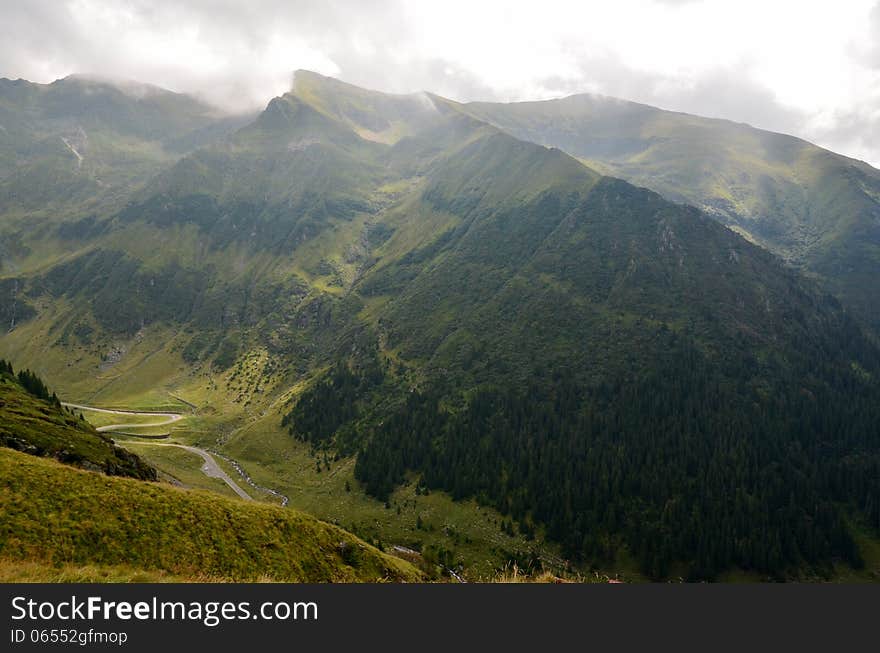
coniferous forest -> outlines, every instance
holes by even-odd
[[[406,393],[393,413],[370,418],[365,407],[375,401],[377,377],[368,380],[340,363],[306,394],[285,419],[296,436],[318,447],[334,447],[332,433],[339,431],[339,449],[352,446],[342,423],[360,417],[360,428],[369,432],[359,442],[355,473],[369,494],[385,502],[409,470],[418,473],[423,486],[449,492],[455,500],[473,497],[508,514],[526,535],[541,527],[574,560],[602,565],[625,550],[637,560],[642,573],[659,580],[677,573],[691,580],[712,579],[731,569],[747,570],[782,579],[807,568],[820,574],[836,561],[859,567],[862,563],[853,536],[853,523],[873,531],[880,530],[879,400],[873,386],[861,386],[848,374],[836,374],[832,364],[810,376],[777,381],[770,390],[750,387],[721,373],[687,339],[670,335],[664,354],[649,367],[652,371],[639,380],[587,386],[571,370],[537,371],[525,387],[497,385],[459,396],[450,387],[432,386]]]

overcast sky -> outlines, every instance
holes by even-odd
[[[0,0],[0,76],[48,82],[75,72],[127,78],[198,94],[215,103],[237,109],[258,107],[289,88],[291,72],[302,67],[368,87],[397,92],[428,90],[459,100],[503,100],[542,99],[580,92],[597,92],[702,115],[727,118],[800,136],[880,167],[880,0],[799,1],[773,0],[621,0],[584,1],[445,0],[441,2],[241,0]]]

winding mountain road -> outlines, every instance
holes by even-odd
[[[100,432],[111,432],[126,429],[163,426],[183,419],[183,414],[168,412],[140,411],[109,409],[98,408],[84,405],[62,402],[63,406],[75,409],[118,415],[143,416],[154,416],[161,419],[155,422],[141,423],[124,423],[107,425],[95,428]],[[172,443],[161,443],[148,440],[144,440],[137,443],[141,445],[174,447],[180,448],[200,456],[204,462],[200,469],[207,477],[221,479],[241,498],[247,500],[254,499],[244,490],[221,468],[210,453],[197,447]]]
[[[115,431],[123,428],[132,428],[136,427],[140,428],[164,426],[173,423],[182,419],[184,416],[178,413],[164,412],[123,410],[98,408],[84,405],[62,402],[65,407],[107,414],[139,416],[154,416],[158,418],[164,418],[159,421],[146,423],[127,423],[107,425],[96,427],[96,431],[103,432]]]
[[[253,500],[253,498],[244,490],[223,470],[219,466],[213,456],[205,450],[196,447],[171,443],[162,443],[150,441],[144,441],[137,444],[152,446],[177,447],[185,450],[200,456],[204,461],[200,469],[207,476],[211,478],[218,478],[225,482],[237,495],[246,500]]]

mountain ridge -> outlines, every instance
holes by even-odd
[[[657,191],[672,201],[694,204],[724,224],[813,275],[876,328],[876,297],[869,281],[880,264],[880,172],[866,163],[821,148],[800,138],[753,128],[745,124],[665,110],[603,96],[577,95],[555,100],[509,104],[465,103],[463,109],[527,140],[560,147],[602,171]]]

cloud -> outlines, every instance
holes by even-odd
[[[361,85],[393,92],[428,90],[460,100],[506,100],[540,99],[588,90],[703,115],[726,118],[797,135],[880,164],[877,108],[880,104],[880,2],[855,0],[831,5],[816,1],[619,0],[612,2],[449,0],[443,3],[417,3],[400,0],[323,1],[307,0],[193,0],[184,4],[173,0],[15,0],[5,3],[0,50],[0,75],[46,82],[73,72],[134,79],[196,94],[233,110],[257,107],[289,88],[292,70],[308,68]]]
[[[880,2],[877,2],[870,14],[869,25],[869,30],[871,34],[870,45],[867,51],[866,63],[873,68],[880,68]]]

